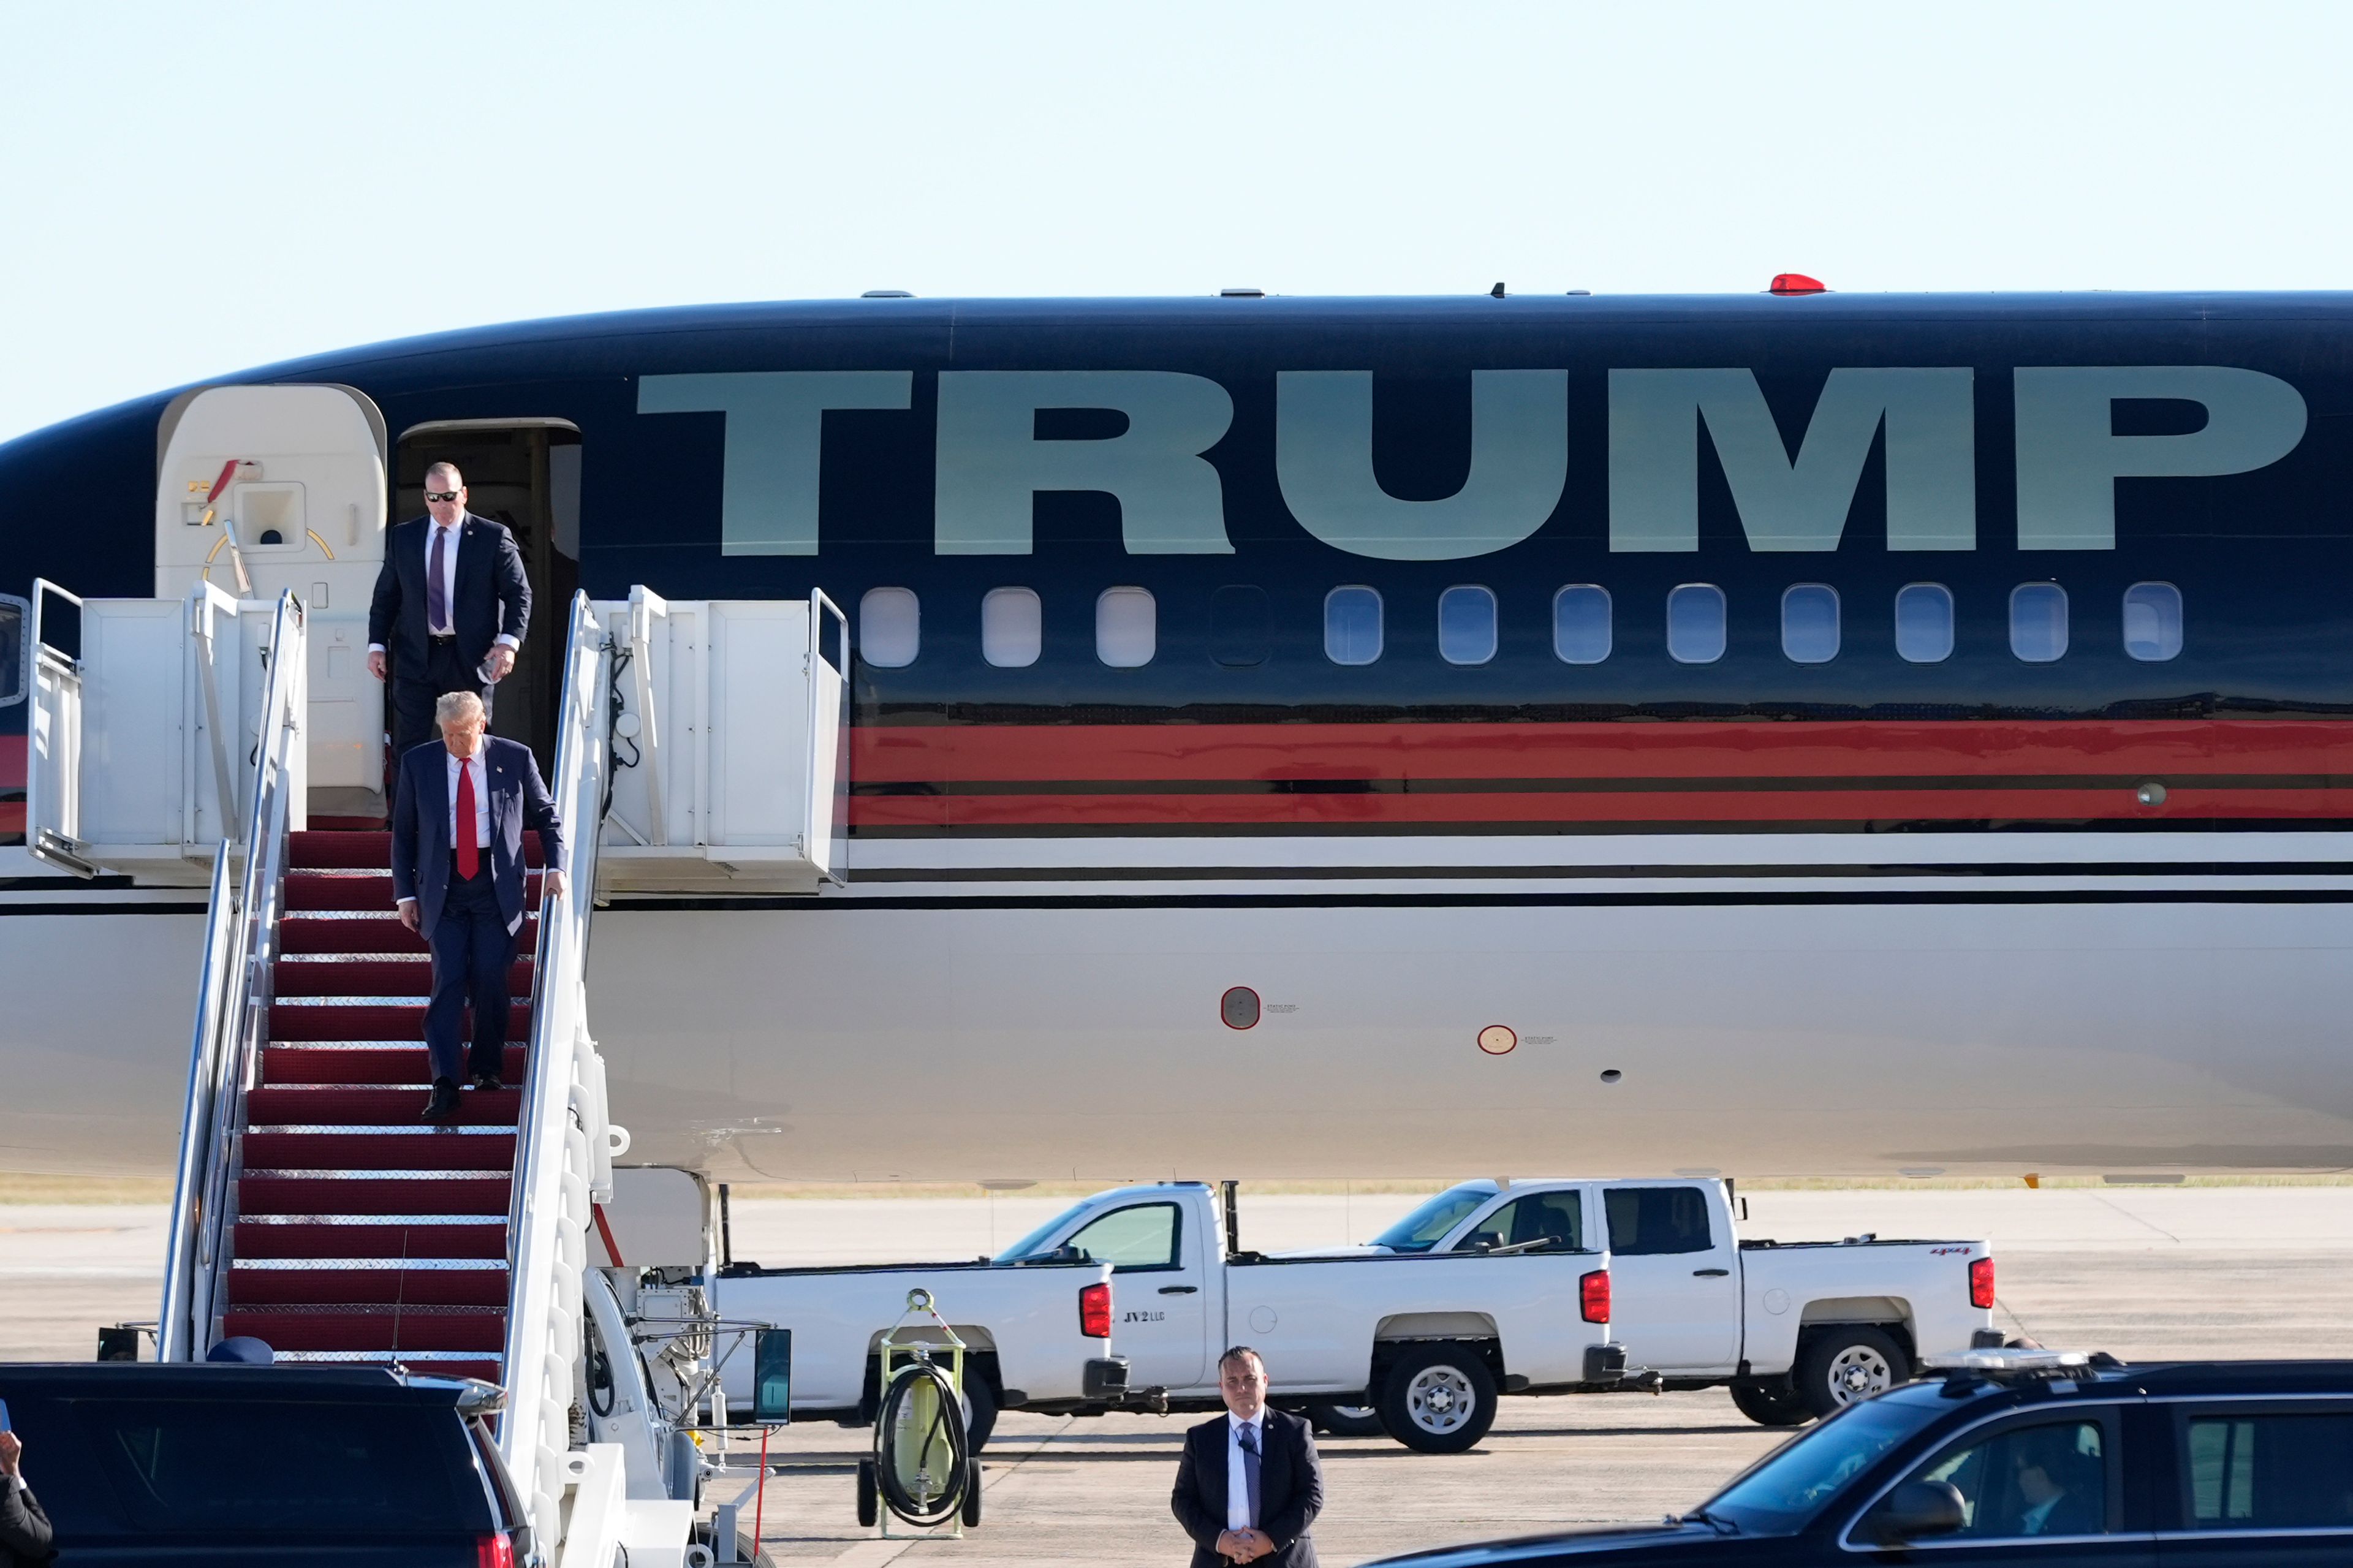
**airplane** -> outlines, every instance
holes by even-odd
[[[2353,296],[2332,294],[1536,296],[929,300],[904,296],[657,310],[470,330],[319,355],[130,401],[1,445],[0,625],[19,657],[37,576],[89,596],[293,590],[312,611],[312,816],[381,818],[382,696],[361,658],[385,522],[418,513],[426,465],[456,461],[478,510],[516,529],[540,604],[495,726],[543,750],[554,730],[556,610],[572,595],[836,600],[856,627],[848,881],[810,895],[616,894],[596,914],[590,1002],[632,1158],[740,1181],[1429,1177],[1556,1168],[1757,1177],[2332,1171],[2353,1165],[2353,1077],[2345,1070],[2353,893]],[[0,880],[0,1169],[159,1174],[172,1163],[204,900],[192,878],[62,878],[22,848],[22,669],[0,761],[17,800]]]

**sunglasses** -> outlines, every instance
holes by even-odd
[[[438,491],[428,490],[424,493],[424,498],[428,503],[438,502],[453,502],[459,500],[460,492],[457,490]]]

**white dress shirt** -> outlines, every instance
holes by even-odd
[[[445,533],[448,538],[444,559],[444,604],[447,618],[445,624],[430,624],[428,608],[428,634],[437,637],[454,635],[455,588],[463,522],[470,513],[461,512],[458,523],[445,526],[428,516],[428,525],[425,532],[424,553],[425,569],[428,582],[433,569],[435,542]],[[501,633],[493,643],[519,650],[519,639],[512,634]],[[385,652],[384,644],[371,643],[370,652]],[[425,605],[430,605],[429,586]]]
[[[1257,1528],[1259,1521],[1251,1517],[1244,1453],[1240,1438],[1240,1429],[1245,1426],[1252,1427],[1260,1453],[1261,1479],[1263,1484],[1266,1444],[1265,1437],[1265,1411],[1262,1406],[1258,1415],[1247,1421],[1229,1412],[1228,1494],[1228,1529],[1232,1530]]]
[[[491,840],[491,826],[489,795],[484,762],[487,752],[486,742],[471,757],[461,760],[443,747],[448,793],[448,821],[452,848],[459,842],[457,811],[459,769],[462,765],[471,771],[475,793],[474,837],[476,846],[488,860]],[[402,899],[399,903],[414,902],[414,899]]]

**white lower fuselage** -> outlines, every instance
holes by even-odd
[[[2353,1165],[2353,1081],[2345,1071],[2353,871],[2339,834],[1770,835],[1389,840],[1229,838],[859,842],[848,887],[812,900],[628,897],[596,916],[589,1009],[635,1162],[682,1165],[724,1180],[1114,1180],[1161,1176],[1426,1178],[1579,1168],[1745,1176],[2318,1170]],[[203,919],[200,892],[52,882],[12,850],[0,974],[13,1000],[0,1029],[0,1169],[161,1175],[175,1151]],[[1236,986],[1260,998],[1256,1026],[1229,1027],[1219,1003]],[[1479,1043],[1491,1025],[1512,1032],[1500,1055]]]

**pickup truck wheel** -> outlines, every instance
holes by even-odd
[[[1801,1355],[1793,1379],[1799,1398],[1814,1415],[1826,1417],[1851,1404],[1909,1381],[1910,1364],[1902,1348],[1885,1332],[1871,1327],[1854,1326],[1827,1330],[1812,1341]]]
[[[1474,1347],[1450,1342],[1410,1346],[1392,1363],[1377,1406],[1386,1430],[1410,1449],[1426,1453],[1456,1453],[1470,1449],[1489,1431],[1496,1415],[1496,1388],[1491,1373]]]
[[[1368,1437],[1385,1436],[1387,1429],[1377,1408],[1372,1405],[1340,1405],[1329,1404],[1311,1404],[1305,1406],[1305,1412],[1317,1431],[1342,1437]]]
[[[976,1455],[987,1442],[997,1418],[999,1407],[994,1392],[983,1377],[968,1373],[963,1391],[962,1399],[966,1429],[968,1452]]]
[[[1729,1392],[1736,1408],[1752,1422],[1767,1426],[1795,1426],[1813,1418],[1813,1414],[1791,1386],[1743,1380],[1732,1383]]]

